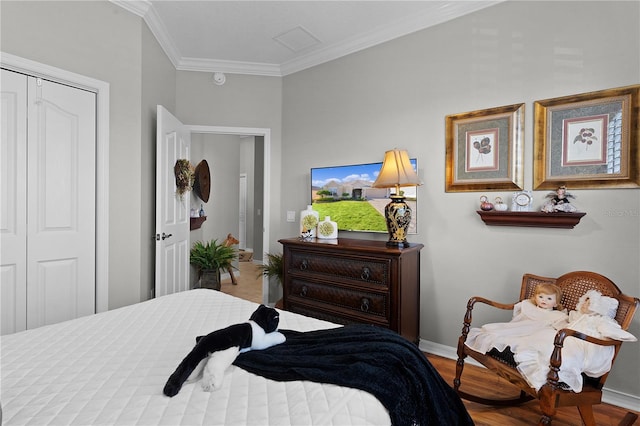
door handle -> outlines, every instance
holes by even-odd
[[[165,234],[163,231],[162,236],[162,240],[164,240],[169,238],[173,235],[171,234]]]

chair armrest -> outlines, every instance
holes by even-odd
[[[603,346],[620,346],[623,341],[612,339],[599,339],[571,329],[564,328],[557,332],[554,341],[554,348],[550,360],[550,369],[547,378],[547,383],[554,387],[554,388],[558,386],[559,379],[558,372],[560,370],[562,362],[562,350],[566,337],[572,337],[598,345]]]
[[[475,296],[470,298],[467,304],[467,307],[463,322],[462,334],[460,339],[464,342],[469,332],[472,320],[472,312],[474,307],[477,302],[481,303],[500,309],[507,310],[511,310],[515,307],[515,303],[510,303],[508,304],[496,302],[479,296]]]
[[[611,346],[620,345],[623,341],[612,339],[602,339],[596,338],[575,330],[565,328],[558,331],[555,338],[554,342],[554,346],[559,346],[560,350],[564,343],[565,337],[573,337],[599,345],[604,346]]]

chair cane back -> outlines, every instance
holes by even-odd
[[[604,340],[591,337],[571,329],[562,329],[557,332],[554,342],[554,349],[549,361],[549,370],[546,383],[537,391],[531,387],[517,369],[512,357],[506,357],[496,350],[485,353],[477,352],[464,344],[471,327],[473,308],[479,302],[499,309],[512,310],[516,302],[507,304],[495,302],[481,297],[471,297],[468,302],[457,350],[458,357],[454,382],[454,388],[462,398],[487,405],[504,406],[515,405],[538,398],[542,414],[539,425],[550,425],[558,407],[567,406],[577,406],[583,423],[588,426],[596,426],[592,406],[601,403],[602,392],[608,373],[598,378],[590,378],[584,375],[583,391],[577,393],[563,386],[559,381],[558,372],[562,367],[561,351],[566,338],[570,337],[605,346],[614,346],[613,364],[621,347],[622,341],[608,339]],[[558,285],[563,291],[561,303],[568,311],[575,310],[581,296],[588,290],[596,290],[605,296],[616,298],[619,303],[615,318],[622,329],[627,330],[640,303],[639,299],[625,295],[611,280],[597,273],[584,271],[575,271],[563,275],[557,279],[527,274],[523,276],[519,302],[532,297],[538,284],[546,283]],[[472,358],[499,376],[520,388],[520,394],[509,398],[486,398],[471,394],[460,390],[464,361],[467,356]],[[633,424],[638,415],[629,412],[621,424]]]

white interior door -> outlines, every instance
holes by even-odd
[[[27,110],[26,106],[27,96],[27,80],[25,75],[3,70],[1,75],[0,108],[1,119],[0,136],[1,149],[0,153],[1,169],[0,237],[0,292],[1,309],[0,318],[0,335],[26,330],[26,219],[27,201],[26,174]]]
[[[32,77],[28,77],[28,133],[27,168],[28,172],[27,187],[28,201],[27,226],[27,328],[33,328],[95,313],[95,270],[96,130],[96,98],[94,93]]]
[[[174,169],[177,159],[190,159],[190,132],[181,122],[162,106],[158,105],[157,110],[156,163],[156,237],[155,276],[155,296],[159,297],[165,295],[190,289],[189,278],[189,259],[190,247],[189,242],[190,220],[189,216],[190,192],[185,193],[181,199],[177,196]]]
[[[96,268],[96,177],[96,98],[94,93],[2,69],[2,251],[1,255],[2,287],[2,334],[10,333],[88,315],[95,312]]]

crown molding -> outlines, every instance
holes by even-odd
[[[184,71],[217,72],[221,72],[231,74],[238,74],[255,75],[283,77],[280,65],[274,64],[247,62],[214,60],[195,58],[181,58],[176,68],[177,70]]]
[[[149,0],[108,0],[111,2],[138,16],[142,17],[145,22],[176,70],[180,62],[181,55],[178,49],[169,34],[166,27],[158,15],[155,9]]]
[[[111,3],[115,4],[136,15],[142,17],[144,17],[149,9],[152,7],[150,1],[146,0],[110,0]]]
[[[113,3],[143,18],[167,56],[177,70],[207,72],[222,72],[232,74],[243,74],[281,77],[313,67],[383,43],[439,24],[480,10],[507,0],[448,2],[442,5],[439,13],[435,14],[426,12],[393,22],[386,26],[379,27],[370,32],[304,55],[280,64],[245,62],[183,57],[176,46],[163,23],[149,0],[109,0]]]

